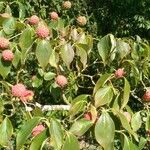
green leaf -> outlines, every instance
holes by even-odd
[[[33,42],[33,29],[30,27],[28,27],[24,30],[23,31],[21,35],[19,40],[19,44],[21,48],[23,53],[25,53],[30,46],[31,48],[31,46]]]
[[[135,79],[137,85],[138,83],[138,82],[140,79],[140,73],[136,65],[135,60],[125,60],[124,63],[128,62],[127,63],[131,66],[131,72],[133,75],[133,76],[136,80]]]
[[[11,121],[6,117],[3,121],[0,127],[0,134],[1,136],[0,141],[0,145],[4,146],[8,146],[10,143],[9,144],[10,140],[10,139],[13,133],[13,127]]]
[[[5,13],[12,14],[11,11],[11,9],[9,5],[7,5],[5,9]]]
[[[107,112],[103,112],[97,122],[95,126],[95,137],[98,143],[106,150],[112,150],[113,148],[113,144],[115,132],[115,126],[113,121]]]
[[[12,62],[12,63],[15,68],[17,68],[18,65],[21,59],[21,53],[18,49],[17,47],[14,54],[14,58]]]
[[[87,52],[89,55],[90,50],[91,51],[93,47],[93,37],[91,35],[87,35],[86,39],[87,39],[88,50]]]
[[[130,142],[127,136],[125,134],[124,136],[124,141],[123,150],[131,150],[130,147]]]
[[[5,20],[4,21],[2,25],[3,27],[4,32],[9,35],[14,33],[14,32],[16,28],[16,23],[14,18],[12,17],[10,18],[9,18]]]
[[[85,68],[87,63],[87,53],[85,49],[83,43],[82,45],[80,44],[76,44],[76,53],[80,58],[80,60],[83,66],[83,68]],[[87,48],[88,50],[88,47]]]
[[[123,127],[124,128],[131,134],[133,135],[137,142],[138,140],[137,134],[131,129],[131,128],[127,119],[124,114],[118,111],[115,111],[116,115],[117,114],[120,119],[121,123]]]
[[[131,124],[133,131],[136,131],[140,128],[142,124],[142,120],[140,114],[140,112],[136,112],[132,117]]]
[[[126,55],[130,53],[130,50],[131,48],[128,43],[124,42],[125,41],[118,40],[116,44],[116,49],[119,54],[121,59],[123,59]]]
[[[70,43],[63,45],[61,49],[61,57],[63,61],[64,61],[68,68],[70,68],[70,65],[73,60],[74,56],[74,51]]]
[[[56,75],[56,74],[52,72],[48,72],[44,74],[44,80],[49,80],[47,81],[54,79],[54,78]]]
[[[113,97],[113,92],[111,87],[109,86],[105,86],[107,87],[101,88],[96,92],[96,93],[94,97],[95,103],[95,107],[97,107],[110,103]]]
[[[150,130],[150,114],[148,112],[147,114],[145,127],[146,131]]]
[[[127,82],[126,78],[124,78],[124,90],[122,104],[121,109],[123,109],[127,104],[129,100],[130,92],[130,85],[128,81]]]
[[[4,2],[0,2],[0,11],[1,13],[4,8],[4,4],[6,4]]]
[[[26,25],[22,22],[16,21],[16,29],[19,33],[20,32],[26,28]]]
[[[115,45],[115,40],[113,35],[111,34],[109,34],[105,36],[101,39],[100,40],[97,46],[99,54],[101,57],[104,64],[105,66],[109,61],[110,52],[114,49]]]
[[[113,101],[112,108],[116,109],[114,110],[119,110],[120,108],[120,94],[119,92],[116,96],[116,97]]]
[[[81,136],[94,124],[90,121],[85,119],[81,119],[76,121],[75,122],[71,127],[69,131],[74,134],[78,136]]]
[[[38,70],[38,74],[42,77],[44,76],[44,72],[40,67]]]
[[[16,142],[17,150],[20,150],[25,143],[28,138],[31,134],[34,127],[39,123],[41,118],[40,117],[36,117],[34,118],[29,120],[25,122],[17,134]]]
[[[146,142],[147,144],[147,139],[146,139],[142,137],[141,136],[139,143],[139,145],[138,150],[143,150],[143,147],[144,149]]]
[[[96,84],[93,91],[93,95],[96,93],[99,88],[103,87],[106,83],[112,76],[112,74],[105,73],[107,74],[102,75],[96,83]]]
[[[41,150],[43,145],[43,144],[48,137],[49,137],[48,132],[48,131],[46,128],[45,130],[41,132],[41,133],[34,137],[32,141],[30,146],[30,150]]]
[[[58,30],[62,30],[60,29],[64,28],[64,26],[65,20],[64,20],[60,18],[59,18],[57,26]]]
[[[42,111],[42,108],[41,108],[37,106],[32,110],[32,112],[34,117],[43,117],[44,115]]]
[[[30,49],[32,47],[33,41],[34,40],[33,37],[33,29],[30,27],[28,27],[24,30],[23,31],[19,39],[19,45],[21,49],[22,57],[22,65],[25,61],[27,53]]]
[[[130,141],[126,135],[124,133],[124,143],[123,150],[138,150],[138,147]]]
[[[37,88],[42,85],[43,81],[43,79],[36,76],[34,80],[33,78],[32,86]]]
[[[23,4],[19,2],[17,2],[19,6],[19,18],[21,19],[25,18],[26,12],[25,8]]]
[[[61,147],[63,143],[63,131],[61,125],[57,120],[51,119],[50,123],[49,132],[50,130],[51,140],[51,145],[56,149],[61,149]]]
[[[11,63],[9,62],[5,62],[2,60],[1,53],[0,56],[0,74],[3,78],[4,80],[10,72],[11,68]]]
[[[4,104],[2,100],[2,96],[0,99],[0,114],[2,114],[5,108],[4,109]]]
[[[40,65],[43,69],[44,71],[44,69],[47,65],[49,62],[50,57],[52,50],[51,46],[49,42],[50,41],[45,40],[41,40],[37,43],[36,52],[36,56],[38,61]]]
[[[51,53],[49,61],[50,65],[56,68],[57,68],[57,65],[56,54],[54,50],[52,50],[52,53]]]
[[[85,33],[81,31],[82,33],[79,34],[78,37],[77,43],[83,44],[87,44],[86,37]]]
[[[88,95],[84,94],[83,95],[79,95],[79,96],[72,100],[71,109],[70,107],[69,113],[71,116],[72,117],[84,110],[84,108],[87,102]]]
[[[79,142],[78,141],[76,137],[77,136],[72,135],[74,134],[68,133],[67,134],[64,145],[62,149],[63,150],[80,150]]]

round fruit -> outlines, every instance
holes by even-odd
[[[87,21],[86,17],[84,16],[79,16],[77,19],[77,23],[81,26],[82,26],[86,25]]]
[[[14,57],[14,55],[12,51],[10,50],[5,50],[3,51],[2,52],[2,57],[4,61],[12,61]]]
[[[50,19],[53,20],[58,20],[59,17],[57,13],[55,12],[51,12],[50,15]]]
[[[147,91],[146,91],[143,97],[144,100],[146,101],[150,101],[150,90],[149,90]]]
[[[50,33],[48,28],[44,26],[40,26],[36,29],[36,33],[38,37],[42,39],[48,37]]]
[[[9,40],[3,37],[0,37],[0,49],[5,49],[9,47]]]
[[[64,9],[70,9],[72,5],[70,1],[64,1],[62,5]]]
[[[84,114],[84,117],[85,119],[90,121],[91,119],[92,121],[92,116],[91,112],[88,112]]]
[[[42,125],[37,125],[37,126],[33,128],[32,133],[32,135],[33,137],[38,135],[39,134],[44,130],[45,130],[45,127]]]
[[[66,77],[62,75],[58,75],[56,78],[56,83],[61,87],[62,87],[66,86],[68,82]]]
[[[25,86],[23,84],[19,83],[17,84],[13,86],[12,85],[12,90],[11,91],[13,96],[19,97],[23,97],[26,90]]]
[[[124,76],[125,74],[124,69],[122,68],[120,68],[116,70],[115,75],[116,78],[120,78]]]
[[[29,24],[33,25],[37,25],[39,23],[39,19],[38,16],[34,15],[30,17],[28,21],[29,21]]]

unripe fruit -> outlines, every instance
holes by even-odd
[[[57,13],[55,12],[51,12],[50,15],[50,19],[53,20],[58,20],[59,17]]]
[[[124,115],[127,119],[130,124],[131,121],[131,117],[130,113],[126,112],[123,112]]]
[[[118,68],[120,69],[116,70],[115,75],[116,78],[120,78],[124,76],[125,74],[125,73],[123,68]]]
[[[37,28],[36,31],[37,36],[42,39],[48,37],[50,33],[48,28],[44,26],[41,26]]]
[[[72,4],[71,3],[70,1],[64,1],[62,5],[64,9],[70,9]]]
[[[9,40],[3,37],[0,37],[0,49],[5,49],[9,47]]]
[[[77,19],[77,23],[81,26],[82,26],[86,25],[87,21],[86,17],[84,16],[79,16]]]
[[[56,83],[61,87],[62,87],[66,86],[68,82],[66,77],[62,75],[58,75],[56,78]]]
[[[29,21],[29,24],[33,25],[37,25],[39,23],[39,19],[38,16],[34,15],[30,17],[28,21]]]
[[[19,97],[23,97],[26,90],[25,86],[23,84],[19,83],[17,84],[13,86],[12,85],[12,90],[11,91],[13,96]]]
[[[2,52],[2,57],[4,61],[12,61],[14,57],[14,55],[12,51],[10,50],[5,50],[3,51]]]
[[[37,125],[37,126],[33,128],[32,133],[33,138],[34,137],[41,133],[41,132],[45,130],[45,127],[42,125]]]
[[[148,91],[146,91],[143,97],[144,100],[149,102],[150,100],[150,90]]]
[[[92,116],[91,112],[88,112],[84,114],[84,118],[87,120],[91,121],[92,120]]]

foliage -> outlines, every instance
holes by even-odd
[[[94,35],[99,35],[97,36],[105,35],[109,33],[112,33],[118,37],[130,36],[139,35],[145,38],[149,38],[150,20],[150,11],[149,9],[150,5],[150,1],[148,0],[121,0],[123,1],[117,0],[85,0],[71,0],[73,6],[70,11],[63,9],[62,8],[62,0],[28,0],[30,1],[22,0],[5,0],[5,2],[1,2],[0,9],[2,12],[5,8],[9,13],[10,8],[16,11],[12,11],[14,17],[24,18],[27,16],[31,16],[32,14],[36,14],[41,17],[45,19],[49,17],[49,13],[53,11],[57,11],[61,18],[66,18],[66,21],[70,24],[74,24],[77,16],[81,15],[85,15],[88,19],[88,25],[85,27]]]
[[[0,142],[0,148],[9,149],[28,149],[32,150],[49,149],[63,150],[94,149],[105,149],[103,150],[123,149],[140,150],[149,148],[150,123],[149,100],[145,100],[143,95],[149,90],[150,84],[150,49],[149,42],[137,36],[129,38],[118,38],[112,34],[108,34],[100,38],[95,38],[86,30],[93,28],[90,21],[87,23],[86,28],[79,26],[75,21],[74,15],[78,16],[76,11],[80,9],[81,5],[78,6],[78,2],[71,7],[76,10],[64,10],[58,5],[59,1],[52,2],[49,9],[48,1],[25,1],[9,2],[6,8],[3,1],[1,2],[4,7],[0,8],[3,12],[0,16],[0,36],[10,40],[9,49],[13,52],[14,56],[13,61],[4,61],[2,53],[5,50],[0,50],[0,122],[0,131],[1,135]],[[28,17],[41,8],[42,12],[45,8],[41,6],[47,6],[45,15],[40,12],[40,22],[34,26],[29,23]],[[26,95],[20,96],[16,96],[12,91],[12,87],[19,83],[25,85],[25,88],[21,87],[25,92],[31,92]],[[57,20],[52,20],[47,16],[53,6],[58,6],[57,11],[63,15]],[[37,31],[38,27],[46,27],[49,31],[49,36],[42,38],[38,36]],[[61,86],[56,80],[58,75],[62,75],[66,77],[65,86]],[[42,125],[43,129],[35,136],[33,136],[33,131],[38,125]],[[69,111],[65,110],[57,110],[56,105],[69,105]],[[116,77],[115,71],[121,68],[126,73]],[[43,105],[54,105],[53,110],[45,110]],[[19,6],[19,16],[14,10],[17,3]],[[31,10],[31,5],[36,4]],[[41,7],[38,8],[39,3]]]

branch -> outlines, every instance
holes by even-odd
[[[70,110],[70,105],[42,105],[38,103],[37,103],[33,106],[36,106],[42,109],[42,111],[47,111],[60,110]],[[26,111],[32,111],[33,109],[33,108],[26,105],[25,104]],[[29,104],[29,103],[28,102],[28,104]],[[32,103],[32,105],[33,105],[33,104]]]

